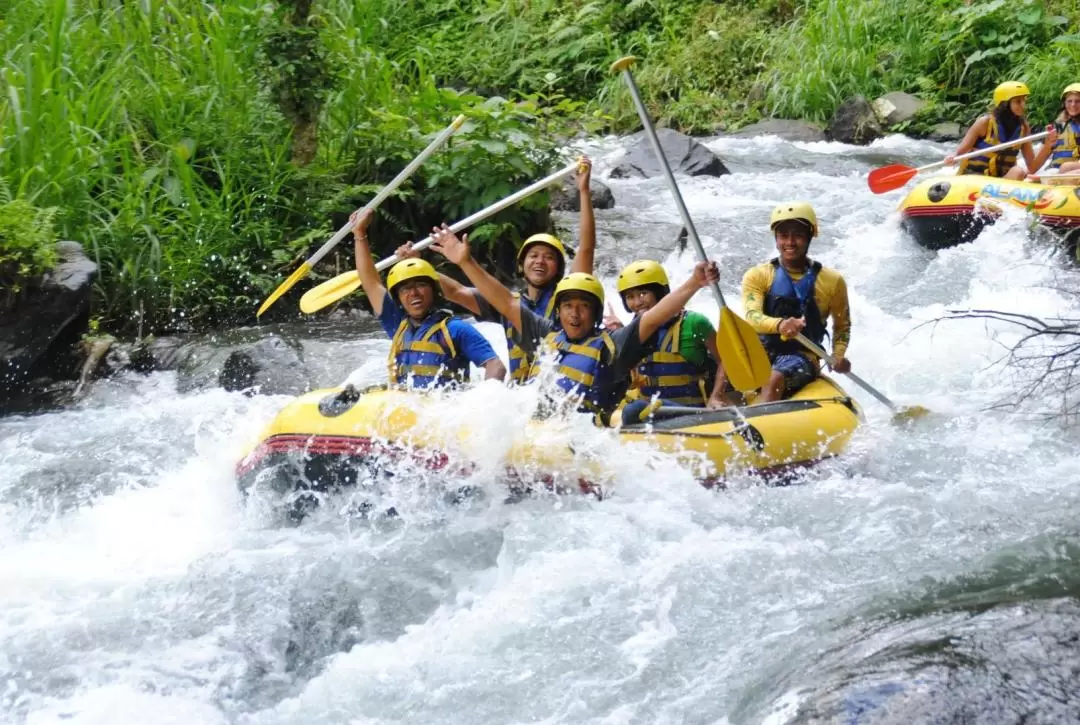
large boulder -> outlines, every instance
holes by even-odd
[[[838,107],[825,131],[829,140],[858,145],[866,145],[879,138],[883,137],[884,133],[873,108],[864,96],[858,95],[847,100]]]
[[[178,391],[185,392],[219,386],[231,391],[246,390],[267,394],[298,395],[309,391],[311,376],[302,358],[301,351],[275,334],[257,340],[229,345],[195,343],[177,355],[183,358],[179,368]]]
[[[783,119],[769,119],[746,126],[728,135],[743,138],[764,135],[774,135],[788,141],[813,142],[826,140],[825,132],[820,126],[807,122]]]
[[[957,141],[963,137],[964,133],[964,129],[960,124],[953,122],[942,122],[935,125],[927,136],[930,140],[938,142],[948,142]]]
[[[551,190],[550,197],[550,208],[553,210],[579,212],[581,208],[580,199],[575,180],[571,177],[566,179],[561,185]],[[597,209],[609,209],[615,207],[615,201],[610,188],[601,181],[590,177],[590,188],[592,199],[592,208]]]
[[[873,107],[879,119],[887,126],[894,126],[912,119],[926,106],[927,102],[913,95],[902,92],[891,92],[874,100]]]
[[[719,176],[730,173],[719,157],[706,147],[694,139],[671,129],[657,129],[661,147],[674,173],[684,173],[689,176]],[[629,137],[627,141],[628,153],[612,171],[611,178],[648,178],[662,175],[662,170],[646,134],[642,131]]]
[[[77,360],[72,348],[87,329],[92,284],[97,272],[97,265],[88,259],[79,243],[66,241],[57,243],[56,249],[59,261],[54,268],[39,279],[31,281],[13,309],[0,311],[0,402],[28,392],[25,387],[28,380],[38,377],[75,377]]]

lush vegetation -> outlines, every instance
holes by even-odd
[[[139,0],[20,0],[0,20],[0,178],[11,192],[0,212],[0,282],[8,289],[49,262],[47,243],[55,234],[83,242],[101,268],[94,311],[114,331],[247,321],[261,299],[458,113],[468,114],[469,125],[383,208],[373,233],[382,251],[444,219],[461,218],[556,166],[555,139],[577,132],[628,131],[638,125],[626,94],[606,67],[623,54],[639,55],[638,81],[654,114],[662,123],[697,133],[733,127],[770,115],[823,121],[846,96],[905,89],[932,101],[913,128],[947,118],[965,123],[985,107],[993,85],[1009,77],[1027,80],[1033,89],[1033,117],[1040,123],[1056,113],[1059,91],[1080,69],[1080,9],[1073,0],[861,0],[275,0]],[[511,241],[542,222],[540,197],[479,229],[473,238]],[[351,264],[347,244],[319,272],[325,276]],[[276,309],[295,311],[288,299]]]
[[[27,280],[37,277],[52,267],[57,259],[53,244],[55,240],[53,221],[57,210],[53,208],[37,208],[24,199],[12,199],[8,190],[0,183],[0,313],[13,310]]]

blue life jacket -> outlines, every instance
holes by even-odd
[[[817,344],[821,345],[826,335],[826,329],[814,296],[816,281],[822,266],[819,262],[811,262],[807,273],[795,283],[779,261],[777,257],[770,261],[775,269],[774,278],[763,304],[764,315],[781,318],[804,318],[806,323],[803,334]],[[758,335],[771,358],[786,354],[806,354],[806,349],[796,340],[783,340],[780,333]]]
[[[504,317],[503,324],[507,342],[509,365],[509,382],[520,384],[526,382],[530,376],[530,369],[533,362],[533,356],[528,355],[514,340],[515,330],[509,320]],[[528,309],[540,316],[548,319],[555,323],[558,330],[559,324],[554,303],[554,293],[555,285],[553,284],[543,290],[538,299],[534,302],[525,295],[515,294],[515,298],[523,302]]]
[[[568,339],[564,330],[548,333],[543,342],[543,352],[549,354],[553,349],[557,362],[555,373],[555,385],[569,395],[579,396],[582,401],[579,411],[606,414],[617,403],[625,389],[614,391],[612,365],[615,353],[615,343],[609,334],[602,330],[580,342],[573,342]],[[541,367],[539,358],[531,364],[529,379],[537,377]]]
[[[1019,151],[1018,145],[1012,147],[962,160],[959,169],[958,174],[975,174],[1001,178],[1016,165]],[[997,121],[994,116],[990,114],[986,135],[975,142],[975,150],[988,148],[995,145],[1020,138],[1023,131],[1023,123],[1019,124],[1012,134],[1007,138],[1000,137]]]
[[[703,407],[707,401],[706,382],[708,371],[693,364],[680,354],[681,327],[686,315],[685,311],[660,328],[656,334],[661,341],[656,352],[648,356],[636,369],[637,378],[640,383],[640,393],[643,398],[650,398],[657,394],[661,400],[685,406]]]
[[[393,337],[388,358],[389,380],[394,384],[416,388],[445,387],[468,381],[470,369],[468,360],[456,350],[447,325],[453,314],[446,310],[435,310],[419,324],[413,324],[409,318],[403,319]]]
[[[1060,168],[1062,164],[1080,159],[1080,120],[1071,120],[1065,124],[1064,129],[1052,148],[1050,167],[1055,169]]]

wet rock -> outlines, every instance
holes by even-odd
[[[775,135],[787,141],[813,142],[826,140],[825,132],[819,125],[801,121],[781,119],[769,119],[742,128],[728,135],[742,138],[763,135]]]
[[[873,107],[879,119],[887,126],[894,126],[912,119],[926,106],[927,102],[913,95],[902,92],[891,92],[873,101]]]
[[[884,133],[873,108],[864,96],[857,95],[841,104],[834,114],[826,130],[826,134],[829,140],[858,145],[866,145],[879,138],[883,137]]]
[[[11,310],[0,310],[0,402],[30,392],[28,382],[35,377],[68,378],[76,374],[77,359],[73,353],[73,348],[87,328],[92,283],[98,266],[87,258],[81,245],[75,242],[58,242],[56,248],[59,260],[56,266],[39,279],[30,281],[23,295]]]
[[[550,194],[550,208],[553,210],[579,212],[581,208],[579,194],[574,178],[567,178],[560,186],[553,189]],[[615,200],[609,187],[601,181],[590,177],[590,189],[592,197],[592,208],[597,209],[609,209],[615,207]]]
[[[218,386],[230,391],[247,390],[264,394],[297,395],[308,391],[310,375],[303,361],[300,351],[275,334],[252,342],[214,347],[206,345],[194,345],[189,348],[179,370],[178,390],[184,392]]]
[[[960,124],[952,122],[943,122],[935,125],[927,136],[930,140],[938,142],[948,142],[957,141],[963,137],[964,129]]]
[[[730,173],[719,157],[695,139],[670,129],[657,129],[661,147],[674,173],[680,173],[690,176],[720,176]],[[627,139],[628,152],[621,162],[611,171],[611,178],[649,178],[662,175],[662,170],[649,141],[644,132],[638,132]]]
[[[140,343],[133,345],[129,353],[129,362],[128,367],[139,372],[168,371],[178,369],[191,349],[186,347],[183,339],[178,337],[152,337]]]

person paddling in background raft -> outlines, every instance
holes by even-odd
[[[1026,104],[1030,91],[1024,83],[1009,81],[998,85],[993,94],[993,108],[991,113],[979,117],[966,133],[955,153],[945,158],[946,165],[953,165],[956,157],[972,151],[986,148],[1018,139],[1031,133],[1026,117]],[[1018,154],[1022,152],[1028,169],[1037,171],[1049,156],[1051,148],[1057,139],[1056,129],[1051,125],[1047,126],[1048,134],[1038,155],[1033,152],[1032,142],[961,160],[958,174],[972,174],[1017,180],[1024,179],[1025,172],[1017,163]]]
[[[568,266],[568,250],[561,240],[550,234],[539,233],[526,238],[517,254],[517,266],[526,283],[523,291],[515,294],[528,309],[558,325],[554,299],[555,287],[564,276]],[[533,359],[514,341],[514,328],[507,318],[498,312],[476,288],[467,287],[444,275],[440,275],[440,284],[446,299],[474,313],[478,321],[494,322],[503,326],[506,335],[511,383],[524,383]],[[580,205],[579,232],[579,244],[570,272],[592,274],[595,245],[595,219],[590,188],[591,160],[583,156],[576,176]],[[402,259],[415,256],[410,244],[397,249],[397,255]]]
[[[809,259],[807,255],[810,242],[819,232],[817,217],[810,204],[803,202],[786,202],[774,208],[769,221],[774,236],[778,257],[750,269],[743,278],[742,289],[745,318],[759,334],[772,365],[770,378],[754,402],[768,402],[792,395],[819,375],[819,362],[814,354],[793,338],[800,332],[820,346],[826,334],[825,317],[831,317],[833,322],[832,351],[836,372],[848,372],[852,366],[844,356],[849,342],[851,325],[846,282],[839,273]]]
[[[440,299],[437,273],[430,263],[420,259],[408,259],[397,263],[390,270],[384,288],[370,252],[366,231],[373,217],[372,210],[353,215],[357,271],[363,288],[382,327],[392,341],[388,359],[390,385],[419,389],[449,387],[468,382],[470,375],[470,363],[484,369],[486,378],[505,379],[506,369],[490,344],[477,329],[436,306]]]
[[[511,323],[515,331],[515,341],[527,355],[534,356],[528,375],[529,380],[538,377],[545,362],[544,356],[535,357],[542,349],[552,354],[556,366],[550,379],[557,390],[544,390],[543,398],[557,408],[560,401],[570,401],[580,412],[592,414],[597,425],[609,425],[611,413],[626,393],[632,369],[650,352],[647,343],[663,325],[676,316],[695,293],[703,287],[718,280],[719,274],[715,263],[699,263],[690,279],[613,335],[600,327],[604,301],[604,288],[592,274],[572,273],[556,285],[554,300],[558,324],[532,310],[523,298],[516,297],[471,257],[467,237],[460,239],[444,225],[433,230],[434,248],[460,267],[488,302]]]
[[[1062,93],[1062,110],[1055,123],[1060,135],[1051,146],[1049,168],[1055,170],[1060,174],[1071,174],[1080,171],[1080,83],[1074,83],[1066,87]],[[1042,181],[1054,184],[1054,177],[1048,174]],[[1028,180],[1039,181],[1040,175],[1028,175]],[[1062,183],[1076,184],[1076,179],[1062,180]]]
[[[654,409],[653,400],[678,406],[718,408],[728,405],[722,394],[724,378],[716,345],[716,332],[711,322],[703,314],[685,310],[663,324],[646,346],[654,350],[634,371],[630,392],[622,417],[624,422],[638,421],[646,408]],[[668,276],[660,263],[650,260],[637,260],[626,266],[617,278],[617,287],[625,309],[637,317],[651,309],[671,292]],[[610,331],[624,326],[614,316],[605,317],[604,325]],[[708,385],[712,378],[711,394]]]

